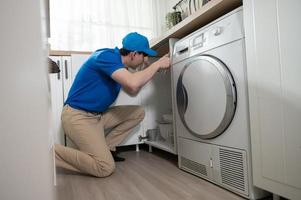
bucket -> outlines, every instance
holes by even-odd
[[[146,132],[146,136],[148,141],[157,141],[158,139],[159,134],[158,133],[158,129],[148,129]]]

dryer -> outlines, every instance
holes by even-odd
[[[250,147],[248,108],[248,100],[246,70],[244,39],[243,17],[242,8],[238,8],[213,22],[178,41],[174,45],[172,56],[172,67],[173,107],[174,113],[175,129],[177,136],[177,141],[179,161],[179,167],[182,169],[206,179],[250,199],[255,199],[260,198],[264,195],[263,191],[254,188],[252,182],[251,170]]]

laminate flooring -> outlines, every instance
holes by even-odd
[[[150,153],[143,149],[138,152],[131,150],[120,152],[120,156],[127,158],[125,162],[117,162],[115,171],[111,176],[104,178],[99,178],[68,172],[60,169],[57,173],[57,184],[56,189],[57,200],[238,200],[245,199],[200,178],[179,169],[177,165],[176,156],[167,153],[160,150],[154,149],[154,152]]]

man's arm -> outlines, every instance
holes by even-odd
[[[132,73],[125,69],[121,69],[117,70],[112,74],[112,78],[120,84],[121,84],[123,88],[127,93],[131,95],[135,95],[140,91],[141,87],[145,85],[154,75],[160,68],[164,69],[170,67],[170,59],[166,56],[164,56],[157,61],[152,64],[144,70],[133,73]]]

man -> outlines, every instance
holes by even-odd
[[[98,177],[108,176],[114,171],[115,167],[114,161],[121,161],[125,159],[116,156],[116,146],[122,142],[136,125],[140,123],[143,119],[145,114],[143,108],[139,106],[121,106],[109,107],[116,99],[121,88],[129,94],[134,95],[152,78],[159,69],[170,68],[170,60],[166,55],[143,70],[133,73],[127,70],[129,68],[135,69],[147,61],[147,56],[156,56],[156,52],[149,48],[149,43],[146,37],[135,32],[127,34],[123,41],[123,48],[107,49],[100,49],[93,53],[80,69],[71,88],[62,113],[62,122],[65,133],[73,142],[77,146],[79,150],[67,147],[57,144],[55,146],[56,166]],[[103,135],[106,128],[111,130],[107,136]]]

